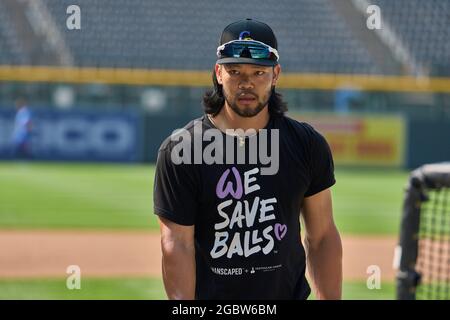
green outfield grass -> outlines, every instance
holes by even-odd
[[[94,164],[18,163],[1,163],[0,169],[0,227],[7,228],[157,228],[156,220],[153,216],[152,194],[153,188],[154,166]]]
[[[370,169],[336,169],[336,176],[337,183],[333,188],[333,204],[335,220],[339,230],[345,234],[372,234],[397,235],[399,231],[403,203],[404,191],[408,181],[409,172],[402,170]]]
[[[107,229],[116,228],[157,229],[157,220],[153,213],[153,203],[152,198],[154,171],[154,165],[73,164],[47,163],[11,163],[5,162],[0,164],[0,228],[100,228]],[[344,169],[336,169],[337,184],[333,188],[333,200],[335,219],[340,231],[345,234],[397,234],[399,226],[404,187],[407,180],[407,172],[394,170]]]
[[[396,299],[395,284],[393,283],[381,283],[380,288],[368,289],[365,282],[344,282],[343,287],[343,299],[346,300],[392,300]]]
[[[45,300],[64,299],[90,299],[133,299],[162,300],[166,299],[162,280],[158,279],[148,278],[114,279],[94,279],[82,279],[81,284],[81,288],[72,290],[67,289],[65,279],[11,280],[0,280],[0,300],[11,299],[40,299]],[[350,300],[356,300],[360,299],[371,300],[387,300],[395,298],[394,284],[388,283],[382,283],[380,289],[375,289],[369,290],[364,282],[350,282],[343,285],[343,299]],[[313,300],[315,296],[311,295],[309,299]]]
[[[78,299],[82,300],[105,299],[117,299],[124,300],[128,299],[139,300],[143,299],[156,300],[166,299],[163,283],[161,279],[151,278],[128,278],[124,279],[116,278],[109,279],[91,278],[82,278],[80,289],[75,289],[69,290],[66,285],[66,279],[40,279],[0,280],[0,300],[13,299],[27,299],[52,300],[61,299],[65,300]]]

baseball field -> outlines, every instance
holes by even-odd
[[[154,165],[31,163],[2,162],[0,169],[0,299],[165,299],[160,270],[160,257],[157,219],[154,215],[152,200]],[[337,168],[336,173],[337,184],[333,188],[333,201],[335,220],[342,237],[344,246],[344,280],[343,299],[395,299],[394,271],[392,267],[393,254],[397,239],[404,189],[408,176],[407,171],[388,169],[357,169]],[[67,275],[66,270],[69,265],[78,265],[81,271],[81,289],[69,290],[66,285]],[[379,267],[381,283],[379,288],[369,289],[366,282],[369,276],[367,268],[374,265]]]

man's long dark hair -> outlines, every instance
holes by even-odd
[[[215,116],[219,113],[225,102],[225,98],[223,94],[223,90],[222,85],[219,84],[217,80],[215,70],[213,70],[212,74],[213,86],[213,90],[209,90],[204,94],[202,103],[205,113]],[[275,87],[272,87],[272,91],[269,100],[268,105],[269,113],[274,116],[282,115],[288,110],[286,102],[282,100],[282,95],[275,91]]]

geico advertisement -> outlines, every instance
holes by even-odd
[[[6,111],[0,112],[0,158],[14,158],[21,144],[26,146],[29,157],[33,159],[87,160],[138,161],[140,156],[139,147],[139,142],[141,126],[138,115],[130,112],[114,112],[110,111],[94,112],[88,111],[66,112],[50,110],[31,110],[26,125],[14,111]]]

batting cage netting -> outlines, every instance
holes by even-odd
[[[445,300],[450,299],[450,162],[425,165],[413,171],[410,176],[409,184],[407,188],[404,202],[399,245],[397,249],[398,264],[397,285],[397,299],[408,299]]]

